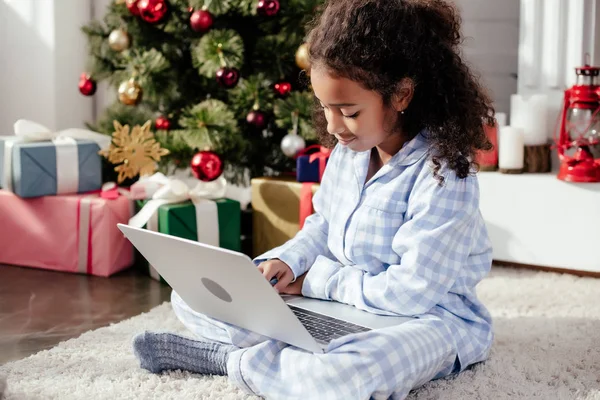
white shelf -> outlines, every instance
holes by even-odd
[[[583,271],[600,272],[600,183],[569,183],[558,180],[555,173],[547,174],[526,174],[512,175],[495,172],[481,172],[478,174],[481,192],[480,208],[486,223],[493,244],[495,260],[548,267]]]

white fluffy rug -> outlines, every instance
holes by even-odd
[[[479,295],[489,307],[495,319],[496,339],[490,359],[455,378],[432,382],[411,393],[410,399],[581,399],[600,399],[600,279],[582,278],[566,275],[499,268],[494,268],[493,272],[478,288]],[[147,313],[111,326],[88,332],[75,339],[64,342],[52,349],[0,367],[0,374],[8,379],[7,399],[195,399],[242,399],[248,397],[227,382],[226,378],[210,378],[178,372],[158,376],[150,374],[140,369],[131,351],[130,341],[135,334],[146,329],[155,330],[185,332],[172,312],[169,304],[164,304]]]

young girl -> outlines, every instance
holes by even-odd
[[[477,151],[490,149],[482,124],[494,124],[492,103],[459,55],[460,23],[456,10],[441,0],[330,0],[309,36],[312,87],[320,106],[316,121],[324,140],[336,143],[314,203],[315,214],[308,218],[303,229],[291,240],[254,260],[267,280],[277,277],[276,291],[341,302],[376,314],[414,316],[413,320],[397,326],[344,336],[331,342],[326,354],[314,354],[198,314],[173,293],[172,304],[179,319],[203,341],[194,341],[170,334],[144,333],[135,338],[134,347],[143,367],[153,372],[171,369],[185,369],[199,373],[228,375],[231,381],[248,392],[269,398],[296,399],[332,399],[405,398],[410,390],[429,381],[456,373],[487,358],[493,338],[490,316],[476,296],[475,287],[491,268],[492,250],[479,208],[479,189],[473,160]]]

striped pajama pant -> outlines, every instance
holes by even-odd
[[[230,344],[240,348],[230,354],[227,365],[229,379],[237,386],[248,393],[271,399],[404,399],[409,391],[431,380],[440,378],[455,372],[457,352],[450,330],[440,318],[435,316],[426,316],[397,326],[344,336],[331,342],[325,354],[315,354],[226,323],[215,320],[194,311],[173,291],[172,306],[178,318],[200,340]]]

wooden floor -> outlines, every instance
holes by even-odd
[[[50,348],[62,341],[79,336],[83,332],[105,326],[145,312],[170,299],[171,287],[155,281],[133,269],[124,272],[109,278],[104,278],[10,266],[0,265],[0,364],[26,357],[39,351]]]

